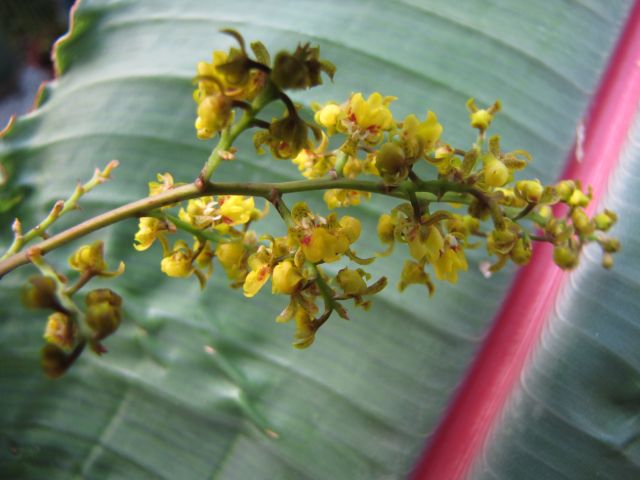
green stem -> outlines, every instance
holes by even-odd
[[[215,230],[203,230],[195,227],[189,223],[182,220],[177,216],[166,213],[163,211],[155,211],[151,212],[147,212],[144,216],[152,217],[171,222],[177,228],[191,234],[201,240],[208,240],[216,244],[225,239],[226,238]]]
[[[269,81],[262,91],[254,100],[249,107],[243,110],[243,114],[239,121],[230,127],[222,132],[218,143],[210,155],[201,172],[200,177],[203,182],[208,181],[223,159],[223,152],[228,151],[241,133],[253,126],[257,114],[268,104],[278,97],[278,89]]]
[[[0,259],[3,260],[16,253],[21,250],[23,246],[30,242],[37,237],[42,237],[46,238],[46,230],[59,218],[70,211],[78,208],[78,200],[84,195],[100,184],[109,179],[111,173],[118,165],[118,161],[114,160],[107,165],[103,171],[96,169],[92,178],[83,185],[78,184],[74,190],[73,194],[65,201],[59,200],[54,206],[46,218],[33,228],[23,235],[16,234],[13,242],[9,248]]]
[[[338,178],[340,178],[344,176],[343,170],[349,158],[348,154],[341,150],[339,150],[336,156],[336,161],[334,169]]]
[[[379,181],[371,181],[343,178],[339,179],[323,179],[305,180],[276,183],[217,183],[209,182],[202,185],[199,181],[173,188],[157,195],[141,199],[96,216],[55,235],[37,244],[32,247],[44,254],[88,234],[112,224],[128,218],[148,215],[156,209],[182,201],[213,194],[222,195],[241,195],[256,196],[271,200],[274,194],[281,195],[290,193],[323,190],[336,188],[370,192],[407,200],[408,196],[406,192],[407,187],[413,189],[420,199],[432,202],[447,202],[468,204],[470,200],[468,194],[477,195],[478,191],[468,186],[442,181],[424,181],[417,185],[410,181],[403,182],[396,186],[386,185]],[[20,266],[29,263],[28,250],[13,254],[0,262],[0,277]]]

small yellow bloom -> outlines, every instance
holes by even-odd
[[[332,102],[325,105],[317,110],[314,116],[314,121],[327,129],[329,135],[335,133],[338,123],[343,113],[342,108],[337,104]]]
[[[74,321],[66,314],[60,312],[56,312],[49,315],[44,334],[44,339],[48,342],[58,347],[64,351],[69,351],[74,347],[77,329]]]
[[[431,262],[434,268],[436,279],[448,281],[451,283],[457,283],[457,271],[460,270],[466,271],[468,267],[463,248],[457,242],[455,238],[449,235],[446,240],[445,248],[439,256]]]
[[[487,109],[479,109],[476,105],[474,99],[470,98],[467,102],[466,106],[470,113],[470,122],[472,127],[479,129],[482,133],[488,128],[493,119],[495,113],[499,112],[501,109],[501,105],[500,101],[497,101]]]
[[[497,159],[492,155],[490,155],[491,158],[486,161],[484,165],[483,172],[485,181],[489,186],[496,187],[501,187],[509,180],[509,169],[503,162]]]
[[[294,335],[296,340],[292,345],[296,348],[303,349],[309,347],[313,342],[315,338],[315,334],[316,330],[313,325],[313,319],[305,309],[300,307],[296,311],[294,317],[296,325],[296,331]]]
[[[248,262],[251,270],[246,277],[243,287],[243,292],[246,297],[250,298],[256,295],[271,276],[272,270],[270,262],[271,260],[271,256],[263,246],[256,253],[249,257]]]
[[[229,278],[235,278],[238,270],[241,269],[246,251],[245,246],[240,242],[228,242],[224,243],[220,242],[216,248],[215,253],[216,256],[222,265]]]
[[[193,253],[186,243],[179,239],[175,244],[173,249],[170,254],[164,257],[161,262],[161,271],[171,277],[183,278],[189,276],[194,272],[193,259]]]
[[[433,284],[428,275],[424,270],[424,266],[416,262],[407,260],[404,263],[401,275],[401,279],[398,285],[398,288],[401,292],[410,285],[414,284],[421,285],[425,285],[430,295],[432,295],[435,289]]]
[[[87,310],[86,318],[87,322],[94,332],[94,340],[100,340],[105,338],[115,332],[119,326],[121,321],[121,312],[122,298],[110,289],[97,289],[88,293],[86,298]]]
[[[206,96],[199,104],[197,110],[197,117],[195,123],[195,127],[197,131],[197,137],[200,139],[210,139],[218,132],[224,129],[230,125],[233,119],[233,101],[231,98],[221,94]]]
[[[340,218],[339,223],[342,230],[346,235],[348,239],[349,243],[353,243],[357,241],[360,236],[361,232],[361,225],[360,221],[356,218],[351,216],[344,216]]]
[[[379,92],[373,92],[366,101],[361,93],[356,93],[352,95],[347,103],[344,117],[341,122],[339,129],[352,136],[371,144],[378,144],[383,138],[383,133],[390,130],[396,126],[391,112],[388,106],[397,97],[383,97]]]
[[[148,183],[149,191],[149,196],[154,196],[172,189],[176,186],[181,185],[181,183],[175,184],[173,177],[170,173],[159,174],[158,172],[157,177],[158,182],[152,181]]]
[[[346,295],[361,295],[367,290],[367,286],[362,274],[361,271],[345,268],[339,271],[336,278],[338,283]]]
[[[433,112],[429,111],[424,122],[421,122],[416,115],[410,115],[405,118],[402,124],[402,129],[400,134],[405,152],[409,158],[415,159],[420,157],[425,153],[433,150],[443,131],[443,127],[438,121],[437,117]]]
[[[273,270],[272,279],[272,294],[283,294],[290,295],[297,289],[303,278],[291,260],[284,260],[276,265]]]
[[[391,244],[395,241],[395,237],[394,230],[395,232],[396,223],[391,215],[387,214],[382,214],[379,219],[377,227],[377,233],[380,240],[383,244]]]
[[[514,191],[515,195],[525,201],[531,203],[537,203],[541,200],[544,188],[538,179],[534,180],[528,180],[518,181],[515,186]]]
[[[106,270],[107,266],[103,254],[104,245],[102,241],[97,241],[92,244],[80,247],[69,259],[69,265],[75,270],[82,272],[89,271],[98,273]]]
[[[164,240],[162,233],[168,229],[165,223],[158,219],[153,217],[142,217],[139,221],[139,229],[134,238],[134,248],[139,251],[147,250],[154,243],[156,239]]]

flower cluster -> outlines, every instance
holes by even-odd
[[[96,354],[100,355],[108,351],[101,341],[117,330],[120,324],[122,300],[120,296],[111,290],[103,288],[95,289],[86,294],[84,308],[79,307],[74,300],[74,296],[94,277],[112,278],[121,275],[125,270],[122,262],[116,271],[109,271],[103,255],[103,246],[102,241],[80,247],[70,258],[69,266],[80,274],[76,283],[71,285],[66,277],[60,274],[44,261],[40,252],[36,249],[30,249],[28,254],[32,263],[37,266],[42,275],[30,277],[29,284],[23,291],[23,303],[32,308],[52,311],[48,318],[43,336],[46,342],[42,350],[42,368],[49,377],[55,378],[63,374],[81,354],[87,344]]]
[[[474,143],[463,147],[444,141],[442,126],[434,112],[395,118],[391,107],[396,97],[354,92],[345,101],[313,106],[313,119],[291,100],[286,91],[319,86],[326,75],[333,80],[335,66],[320,57],[319,48],[301,44],[293,51],[280,51],[273,59],[261,42],[250,43],[251,57],[240,33],[225,30],[238,44],[227,52],[214,51],[211,62],[198,63],[193,97],[197,104],[195,125],[198,139],[208,140],[220,133],[219,139],[196,179],[190,183],[176,183],[170,173],[159,174],[149,185],[149,197],[103,215],[100,222],[121,220],[126,215],[140,217],[133,243],[135,249],[142,252],[160,244],[160,270],[170,278],[196,277],[203,289],[218,263],[232,286],[251,299],[271,281],[271,293],[289,297],[276,322],[295,322],[294,347],[305,348],[313,343],[318,330],[334,313],[348,320],[347,303],[366,309],[387,284],[386,276],[375,280],[363,267],[392,252],[397,243],[406,245],[406,255],[399,277],[399,290],[418,284],[434,294],[434,280],[457,283],[459,272],[469,270],[468,249],[484,247],[491,260],[477,266],[486,277],[509,264],[524,265],[532,258],[534,241],[553,244],[553,260],[562,269],[575,269],[584,245],[596,242],[603,251],[603,267],[610,268],[620,243],[607,234],[618,218],[609,210],[589,215],[591,192],[577,181],[565,180],[547,186],[522,174],[533,158],[524,150],[502,151],[500,136],[488,134],[495,116],[501,109],[500,101],[481,109],[472,98],[467,103],[470,126],[478,132]],[[32,279],[24,297],[27,304],[52,311],[45,330],[44,369],[51,376],[61,375],[79,356],[86,344],[98,354],[105,352],[102,340],[119,328],[122,299],[108,288],[89,291],[81,308],[73,298],[91,278],[118,276],[124,268],[108,271],[101,242],[82,247],[73,254],[68,265],[80,274],[74,285],[45,262],[37,248],[29,250],[28,258],[43,274]],[[257,154],[268,149],[275,160],[289,159],[305,179],[279,183],[211,182],[212,174],[222,163],[236,158],[235,139],[251,128]],[[394,197],[399,204],[378,218],[377,235],[386,250],[364,259],[355,250],[363,226],[356,215],[313,212],[305,201],[288,207],[284,198],[288,193],[320,191],[329,210],[356,206],[376,194]],[[5,256],[18,253],[24,244],[41,234],[61,215],[74,208],[80,196],[106,179],[118,162],[113,162],[65,201],[58,202],[45,220],[24,235],[18,219],[13,226],[15,241]],[[253,231],[253,226],[268,214],[271,203],[287,229],[281,236]],[[282,115],[268,121],[259,117],[266,105],[281,102]],[[48,244],[62,245],[73,232]],[[256,207],[256,197],[266,200],[264,208]]]

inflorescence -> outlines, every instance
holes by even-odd
[[[459,272],[469,269],[465,251],[483,247],[493,260],[481,266],[487,276],[509,264],[524,265],[531,259],[533,241],[553,244],[553,260],[562,269],[576,268],[582,248],[595,242],[603,249],[603,267],[610,268],[620,243],[605,234],[617,220],[609,209],[590,217],[586,212],[592,192],[571,179],[545,186],[538,179],[516,179],[516,173],[525,169],[532,159],[526,150],[502,151],[499,135],[488,136],[490,124],[501,108],[500,102],[480,109],[472,98],[467,102],[471,127],[477,130],[477,141],[466,150],[442,141],[443,128],[434,112],[429,111],[423,116],[394,117],[390,107],[396,97],[353,93],[346,101],[315,105],[313,121],[306,121],[285,91],[320,86],[323,74],[333,78],[335,66],[319,57],[319,48],[300,44],[294,52],[280,51],[273,60],[262,42],[251,43],[251,56],[240,33],[226,30],[239,44],[227,52],[215,51],[211,62],[198,63],[194,99],[197,104],[196,132],[198,139],[220,138],[194,183],[178,184],[168,172],[149,183],[149,198],[159,203],[148,210],[138,202],[121,208],[107,224],[135,215],[140,217],[133,247],[142,252],[159,243],[161,249],[160,270],[170,277],[196,277],[203,289],[218,261],[233,288],[241,289],[246,297],[253,297],[271,280],[271,293],[289,298],[276,322],[295,322],[294,347],[305,348],[313,343],[316,333],[334,312],[348,320],[347,303],[369,310],[372,298],[387,286],[387,277],[373,279],[366,266],[405,243],[407,256],[400,274],[399,290],[418,284],[435,293],[433,278],[456,284]],[[27,305],[52,310],[44,333],[43,368],[52,377],[62,374],[78,357],[87,344],[99,355],[107,350],[101,342],[120,325],[122,299],[110,289],[96,289],[87,294],[82,308],[73,297],[94,277],[114,277],[124,272],[124,265],[110,272],[104,260],[102,242],[83,246],[70,258],[70,267],[80,275],[74,284],[44,261],[38,244],[24,253],[42,274],[32,278],[24,296]],[[269,150],[274,159],[291,161],[305,180],[280,183],[222,183],[209,180],[222,161],[235,159],[235,139],[249,129],[255,130],[253,140],[258,154]],[[377,254],[364,259],[355,249],[363,227],[356,216],[315,212],[303,201],[287,207],[283,196],[301,191],[322,191],[328,211],[358,205],[375,194],[395,197],[401,203],[378,219],[377,234],[383,246]],[[46,235],[46,230],[60,214],[75,207],[80,196],[109,177],[113,163],[65,202],[59,202],[46,220],[23,236],[19,220],[14,223],[15,240],[5,259],[17,254],[33,237]],[[286,225],[286,235],[278,236],[254,231],[252,227],[268,214],[270,203]],[[279,101],[284,108],[282,116],[268,121],[258,116],[266,105]],[[48,243],[48,251],[82,234],[80,230]],[[324,265],[344,261],[338,272],[332,275]],[[268,200],[264,208],[256,207],[255,196]]]

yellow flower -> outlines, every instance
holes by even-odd
[[[194,272],[193,261],[193,253],[186,243],[186,242],[179,240],[175,243],[173,250],[161,260],[161,271],[165,273],[167,276],[181,278],[189,276]]]
[[[211,138],[218,132],[224,129],[230,125],[233,119],[233,101],[231,98],[221,94],[205,96],[199,104],[197,110],[197,117],[195,123],[195,127],[197,131],[197,137],[200,139],[207,139]]]
[[[229,279],[236,280],[243,280],[246,272],[246,258],[247,250],[245,246],[242,242],[228,242],[224,243],[220,242],[216,248],[215,253]]]
[[[345,268],[339,271],[336,278],[338,283],[346,295],[361,295],[368,289],[361,270],[356,270]]]
[[[176,186],[182,185],[182,183],[175,184],[172,176],[170,173],[166,173],[162,174],[158,173],[157,178],[158,182],[152,181],[148,183],[149,191],[149,196],[154,196],[172,189]]]
[[[86,245],[79,248],[69,259],[69,265],[75,270],[82,272],[86,271],[101,272],[106,270],[107,266],[103,256],[103,248],[104,246],[102,241],[97,241],[90,245]]]
[[[514,192],[517,197],[527,202],[532,203],[537,203],[541,200],[544,188],[538,179],[534,180],[525,180],[516,182],[516,185],[514,189]]]
[[[316,105],[312,105],[316,110],[314,117],[315,122],[327,129],[329,135],[331,135],[335,132],[341,117],[343,116],[343,111],[340,105],[333,102],[331,102],[322,107],[317,107]]]
[[[472,127],[484,132],[489,126],[493,119],[494,114],[501,110],[501,105],[500,101],[497,101],[487,109],[479,109],[476,105],[474,99],[471,98],[467,101],[466,106],[470,113],[470,122]]]
[[[100,340],[112,334],[119,327],[121,320],[121,312],[122,298],[110,289],[97,289],[88,293],[86,299],[87,308],[86,319],[88,324],[94,332],[94,340]]]
[[[437,279],[449,281],[451,283],[457,283],[457,270],[467,271],[468,267],[463,248],[452,235],[448,235],[446,239],[446,243],[444,248],[440,255],[431,262],[434,268]]]
[[[230,195],[226,196],[218,196],[219,213],[222,217],[221,220],[224,225],[228,225],[230,226],[249,223],[255,210],[255,203],[253,197],[246,197],[239,195]]]
[[[408,260],[404,262],[401,274],[401,279],[398,285],[398,288],[401,292],[411,284],[425,285],[430,295],[432,295],[435,289],[433,284],[430,279],[428,274],[424,271],[424,267],[422,264]]]
[[[64,351],[70,351],[73,347],[75,343],[75,339],[77,332],[76,323],[67,315],[60,312],[56,312],[49,315],[44,334],[44,339],[48,342],[58,347]]]
[[[305,309],[299,307],[296,311],[294,317],[296,325],[296,330],[294,336],[296,340],[292,345],[296,348],[303,349],[309,347],[313,342],[315,338],[315,334],[316,330],[313,324],[313,319]]]
[[[339,224],[342,230],[348,239],[349,243],[353,243],[357,241],[360,236],[361,232],[361,223],[357,218],[349,216],[344,216],[339,219]]]
[[[214,200],[214,197],[205,197],[189,200],[186,210],[182,208],[179,213],[179,218],[187,222],[200,229],[212,227],[223,233],[227,233],[232,226],[248,223],[250,221],[261,218],[267,211],[262,212],[255,208],[254,198],[237,195],[223,195]]]
[[[303,278],[291,260],[284,260],[276,265],[273,270],[272,283],[272,294],[283,294],[290,295],[296,290]]]
[[[438,121],[437,117],[433,112],[429,111],[423,123],[413,114],[406,117],[402,124],[401,138],[406,155],[410,158],[419,158],[425,153],[433,150],[443,131],[443,127]]]
[[[322,177],[328,173],[330,169],[335,166],[335,156],[325,152],[328,145],[328,138],[324,132],[322,132],[322,139],[319,145],[314,149],[303,148],[292,160],[304,177],[312,179]]]
[[[351,96],[346,106],[344,118],[342,118],[339,130],[344,131],[351,136],[359,139],[371,144],[378,144],[383,138],[383,133],[394,128],[395,124],[392,114],[388,106],[397,97],[383,97],[379,92],[373,92],[366,101],[361,93],[356,93]]]
[[[256,295],[262,287],[268,280],[271,275],[272,270],[271,265],[271,256],[265,247],[261,247],[257,252],[249,257],[248,263],[251,270],[246,277],[243,287],[243,292],[246,297],[250,298]]]
[[[444,240],[438,228],[434,226],[412,225],[406,236],[407,243],[409,248],[410,255],[415,259],[419,261],[425,258],[431,263],[440,256],[444,245]]]
[[[356,190],[338,189],[329,189],[323,194],[323,198],[328,208],[332,210],[336,208],[340,208],[359,205],[362,197],[368,199],[372,196],[370,192],[361,192]]]
[[[139,221],[139,229],[134,238],[134,248],[139,251],[148,250],[154,242],[157,239],[166,244],[166,240],[164,239],[163,232],[167,230],[167,225],[159,219],[152,217],[142,217]]]
[[[387,214],[382,214],[379,219],[377,227],[377,233],[380,240],[383,244],[393,244],[395,237],[394,230],[395,232],[396,223],[391,215]]]

